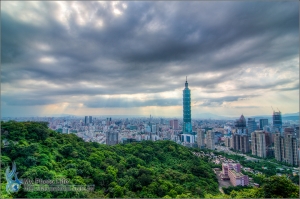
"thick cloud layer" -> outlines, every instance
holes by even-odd
[[[289,1],[279,2],[182,2],[147,2],[2,2],[1,13],[1,62],[2,106],[24,106],[47,105],[65,102],[77,104],[92,108],[162,106],[177,106],[182,104],[181,93],[187,75],[189,81],[195,106],[222,106],[226,102],[232,102],[264,95],[268,92],[284,92],[299,90],[299,9],[298,2]],[[143,96],[141,98],[129,97],[133,95]],[[174,93],[169,96],[163,93]]]

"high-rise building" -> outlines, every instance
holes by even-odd
[[[251,135],[251,143],[252,155],[255,155],[264,158],[267,156],[266,136],[264,132],[256,130],[257,131],[252,132]]]
[[[236,133],[232,135],[233,140],[232,138],[233,144],[232,142],[233,146],[234,151],[235,150],[239,150],[240,148],[240,137],[241,135]]]
[[[284,136],[283,137],[280,133],[276,133],[275,135],[274,142],[274,151],[276,160],[280,161],[285,162],[292,165],[299,165],[299,159],[298,149],[299,145],[298,141],[292,134],[288,134]]]
[[[272,135],[270,132],[268,132],[264,131],[265,137],[266,147],[268,147],[266,148],[271,147],[273,143],[272,138],[273,135],[274,136],[274,134]],[[267,153],[268,153],[268,149],[267,148]]]
[[[106,144],[109,145],[113,145],[118,144],[118,132],[112,132],[108,131],[107,133],[106,131]]]
[[[224,140],[225,146],[227,147],[231,147],[231,138],[229,137],[225,137]]]
[[[248,135],[252,135],[250,134],[255,131],[256,129],[257,131],[257,126],[255,120],[255,118],[248,118]]]
[[[288,127],[289,128],[285,128],[284,131],[284,136],[287,136],[285,135],[290,134],[295,135],[294,130],[294,128]]]
[[[241,117],[237,120],[235,122],[235,128],[237,129],[236,132],[236,133],[241,135],[242,134],[246,134],[246,121],[244,116],[242,114]]]
[[[191,115],[191,93],[189,88],[188,87],[188,83],[186,78],[185,87],[183,91],[183,133],[192,133]]]
[[[240,148],[239,150],[243,153],[248,153],[250,151],[249,136],[247,135],[241,135],[240,138]]]
[[[248,153],[250,151],[249,136],[245,134],[240,134],[236,133],[232,135],[232,147],[234,150],[241,151],[243,153]]]
[[[157,126],[158,125],[154,124],[152,126],[152,133],[156,134],[157,132]]]
[[[170,128],[175,129],[173,130],[178,130],[179,128],[179,126],[178,119],[173,119],[175,120],[170,120]]]
[[[88,116],[85,116],[85,125],[87,125],[89,123]]]
[[[112,124],[112,122],[111,118],[107,118],[106,121],[106,125],[108,126]],[[127,124],[127,123],[126,122],[126,124]]]
[[[284,138],[285,150],[285,162],[291,165],[298,165],[298,142],[296,138],[291,134],[287,134]]]
[[[233,134],[230,138],[230,148],[234,149],[234,137]]]
[[[284,152],[284,148],[283,144],[284,146],[283,137],[278,133],[276,133],[274,139],[274,152],[275,158],[277,161],[281,161],[283,160]]]
[[[197,143],[199,148],[204,148],[205,144],[205,133],[202,129],[198,129],[197,132]]]
[[[179,129],[179,126],[178,119],[174,119],[174,123],[172,124],[174,124],[174,128],[172,129],[177,130]]]
[[[242,114],[240,118],[239,119],[235,121],[235,126],[236,130],[235,134],[232,135],[232,145],[234,150],[241,151],[242,153],[246,153],[250,151],[249,138],[248,134],[247,136],[246,125],[246,120]]]
[[[93,123],[92,118],[92,116],[89,116],[89,123],[92,124]]]
[[[213,131],[209,130],[208,132],[207,130],[206,137],[206,147],[211,150],[215,150],[215,139],[214,141],[215,133]]]
[[[173,128],[174,124],[174,120],[170,120],[169,122],[170,124],[170,128],[174,129]]]
[[[259,123],[260,130],[263,130],[264,127],[268,125],[268,119],[261,119],[260,118]]]
[[[281,135],[283,135],[282,132],[282,119],[280,110],[279,112],[275,112],[274,110],[273,115],[273,131],[278,132],[280,132]]]

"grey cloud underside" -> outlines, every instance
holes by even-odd
[[[95,100],[84,103],[86,107],[93,108],[123,108],[151,106],[175,106],[180,105],[182,104],[181,100],[177,99],[162,99],[144,100],[140,100],[120,99],[121,98],[113,99],[102,99]]]
[[[58,5],[51,2],[42,2],[44,12],[32,8],[32,12],[40,13],[47,22],[38,26],[28,23],[23,23],[15,19],[2,10],[1,17],[1,56],[2,68],[1,79],[2,83],[19,88],[26,87],[30,90],[20,95],[12,94],[3,96],[2,100],[6,103],[12,105],[38,105],[55,103],[63,100],[58,97],[86,95],[93,97],[97,95],[105,95],[144,93],[157,93],[182,88],[185,75],[192,76],[189,80],[191,86],[206,88],[208,92],[220,92],[216,88],[218,84],[237,78],[239,70],[248,63],[255,64],[263,64],[268,67],[298,56],[299,31],[298,2],[219,2],[215,3],[207,2],[127,2],[127,9],[121,9],[123,13],[120,17],[114,17],[110,9],[111,5],[107,1],[107,9],[94,2],[80,2],[81,6],[87,9],[93,18],[101,18],[104,25],[102,29],[95,29],[93,20],[83,27],[76,24],[77,13],[72,12],[68,25],[69,29],[54,18],[57,16]],[[181,99],[162,99],[141,101],[125,99],[111,100],[107,103],[104,98],[83,103],[89,107],[103,107],[142,106],[155,105],[160,106],[181,105]],[[283,80],[274,80],[274,84],[256,84],[238,85],[236,89],[271,89],[280,84],[287,84],[295,81],[288,79]],[[57,85],[57,87],[46,87],[42,89],[37,85],[25,86],[21,80],[31,80],[42,81]],[[206,72],[221,73],[221,76],[207,79],[193,77],[193,75],[200,75]],[[220,105],[227,100],[232,100],[231,99],[209,100],[201,105]],[[50,49],[46,51],[38,50],[34,44],[43,43],[49,45]],[[53,57],[56,61],[52,63],[41,63],[37,60],[43,57]],[[101,88],[94,88],[86,87],[82,82],[101,86]],[[297,89],[297,87],[287,87],[280,90]],[[234,102],[240,98],[233,96]]]
[[[215,98],[200,98],[196,100],[198,100],[204,101],[198,106],[206,107],[210,107],[219,106],[225,103],[226,102],[232,102],[236,101],[243,100],[258,96],[259,95],[242,95],[240,96],[230,96]],[[197,102],[198,101],[194,102],[197,103]]]

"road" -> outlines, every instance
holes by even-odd
[[[244,156],[247,160],[251,160],[254,161],[259,160],[259,159],[247,156],[247,155],[239,153],[234,152],[230,150],[229,149],[228,147],[220,146],[215,146],[216,149],[217,147],[217,151],[222,152],[229,153],[227,154],[235,155]]]
[[[260,159],[251,157],[244,154],[234,152],[230,150],[229,149],[228,147],[220,146],[215,146],[216,149],[217,147],[217,151],[222,152],[223,152],[234,155],[244,156],[247,160],[256,161],[266,161],[270,163],[272,163],[277,166],[280,167],[284,168],[285,169],[292,169],[293,167],[286,166],[281,164],[276,163],[269,160]]]

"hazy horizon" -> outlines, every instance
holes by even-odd
[[[105,118],[110,117],[114,120],[123,118],[132,118],[130,119],[137,118],[146,118],[144,119],[150,118],[150,115],[81,115],[61,114],[52,114],[54,115],[34,116],[34,115],[15,117],[16,116],[1,117],[4,118],[26,118],[30,117],[34,118],[36,117],[41,118],[46,117],[46,118],[50,117],[59,118],[73,117],[78,118],[82,118],[82,119],[86,116],[91,116],[97,118]],[[239,119],[241,115],[237,116],[231,116],[217,115],[209,113],[203,113],[203,114],[192,117],[192,120],[203,119],[210,119],[223,120],[221,119],[228,120],[234,120]],[[283,121],[285,118],[289,118],[289,120],[295,120],[295,118],[291,119],[291,117],[298,117],[297,120],[299,120],[299,112],[295,113],[290,113],[282,114]],[[167,119],[177,119],[182,120],[182,116],[175,116],[165,117],[158,115],[151,115],[151,118],[158,119],[162,118]],[[253,118],[253,117],[258,120],[258,119],[265,118],[272,118],[272,115],[245,115],[244,114],[245,118]]]
[[[237,118],[242,114],[246,116],[263,115],[272,115],[272,106],[274,110],[279,109],[283,114],[299,112],[299,1],[263,1],[257,2],[235,1],[193,1],[139,2],[133,1],[109,2],[85,2],[40,1],[28,2],[2,1],[1,9],[1,117],[37,116],[67,114],[74,115],[158,115],[162,117],[173,117],[182,118],[182,92],[187,75],[191,91],[192,111],[192,119],[204,113]]]

